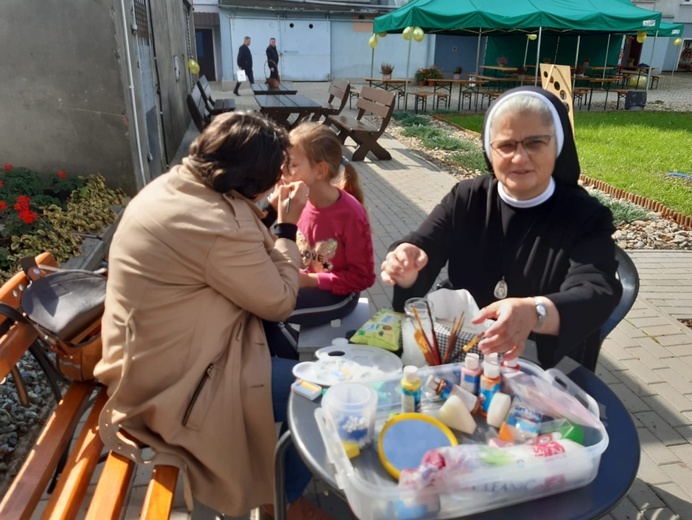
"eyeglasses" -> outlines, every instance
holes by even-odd
[[[520,141],[512,140],[506,140],[494,141],[490,144],[491,148],[497,152],[502,157],[506,158],[513,157],[517,152],[518,146],[521,145],[528,155],[532,155],[541,153],[547,150],[553,135],[536,135],[534,136],[530,136]]]

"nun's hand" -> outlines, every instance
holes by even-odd
[[[419,271],[424,268],[428,261],[427,253],[420,248],[410,243],[402,243],[393,251],[389,252],[381,265],[382,272],[380,276],[383,282],[389,285],[397,285],[403,288],[409,288],[415,283]]]
[[[508,298],[494,302],[480,310],[480,314],[472,320],[474,324],[479,324],[487,319],[496,320],[486,331],[482,340],[479,344],[479,348],[484,355],[492,353],[499,353],[510,359],[518,357],[522,354],[525,348],[525,342],[537,321],[535,302],[532,298]]]

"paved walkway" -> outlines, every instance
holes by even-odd
[[[604,518],[618,520],[641,518],[662,520],[673,519],[692,519],[692,331],[680,323],[677,319],[692,319],[692,251],[629,251],[640,273],[641,290],[633,309],[605,341],[597,370],[598,376],[616,392],[632,415],[637,426],[642,446],[641,463],[636,481],[625,499]],[[389,244],[417,226],[425,216],[456,182],[453,176],[437,168],[385,134],[383,144],[392,154],[392,161],[366,161],[355,164],[366,194],[366,201],[373,229],[376,266],[381,262]],[[314,498],[339,520],[353,518],[345,505],[330,495],[311,487]],[[367,293],[376,308],[390,305],[392,290],[378,281]],[[137,475],[139,486],[133,491],[127,518],[137,519],[147,475]],[[299,92],[315,99],[326,98],[326,83],[307,83],[298,85]],[[237,102],[239,109],[257,109],[246,83]],[[191,139],[199,134],[191,125],[178,157],[184,154]],[[190,518],[179,501],[174,519]],[[657,91],[665,98],[664,82]],[[218,97],[227,97],[229,93],[216,92]]]

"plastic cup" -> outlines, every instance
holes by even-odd
[[[373,435],[377,405],[377,392],[367,384],[346,382],[333,385],[322,398],[322,407],[333,421],[342,442],[355,443],[361,448],[371,442]]]

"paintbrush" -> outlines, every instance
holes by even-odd
[[[434,320],[431,309],[429,301],[425,301],[428,315],[430,319],[431,325],[432,344],[433,350],[433,354],[437,362],[436,364],[438,365],[442,364],[439,348],[434,326]]]
[[[463,325],[465,317],[465,312],[462,312],[458,320],[455,318],[452,324],[449,339],[444,357],[443,364],[447,364],[455,347],[456,341]]]
[[[419,330],[425,342],[425,348],[431,356],[433,361],[432,365],[439,364],[434,362],[436,358],[435,358],[432,345],[424,331],[424,330],[420,316],[416,308],[414,306],[412,309],[418,325]]]
[[[483,335],[483,332],[482,332],[478,334],[463,347],[463,352],[467,352],[476,345]]]
[[[285,213],[288,214],[290,209],[291,197],[291,192],[289,192],[288,200],[286,206]]]

